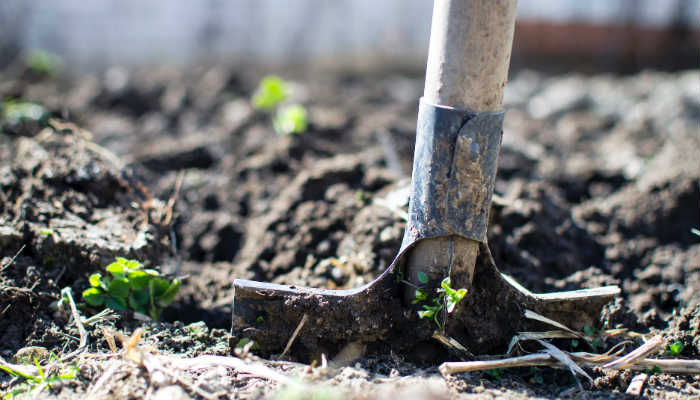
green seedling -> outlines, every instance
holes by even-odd
[[[453,312],[457,304],[463,299],[467,292],[465,288],[456,290],[452,288],[450,278],[446,277],[441,282],[440,288],[436,289],[436,295],[430,300],[427,292],[420,288],[416,290],[412,303],[417,304],[423,302],[429,303],[421,305],[423,309],[418,311],[419,318],[424,319],[432,319],[439,329],[442,329],[443,325],[440,319],[443,309],[449,314]],[[420,283],[427,284],[429,280],[428,275],[421,271],[418,274],[418,279]]]
[[[129,260],[119,257],[105,268],[111,276],[104,276],[100,273],[92,274],[89,278],[89,283],[91,287],[83,292],[83,299],[91,306],[105,306],[118,311],[122,311],[130,308],[134,311],[148,315],[155,320],[159,319],[163,309],[171,304],[179,290],[180,280],[176,278],[171,280],[161,276],[158,271],[151,269],[144,269],[143,264],[136,260]]]
[[[285,82],[279,76],[266,76],[261,81],[258,88],[254,94],[252,99],[254,107],[260,109],[271,110],[275,108],[287,98],[289,91]]]
[[[286,106],[279,109],[274,117],[273,126],[275,130],[278,134],[297,134],[305,132],[307,128],[307,112],[305,108],[297,103],[292,105]]]
[[[675,342],[668,345],[668,353],[673,356],[677,356],[681,354],[684,348],[684,346],[679,340]]]
[[[24,60],[27,68],[38,75],[49,76],[56,76],[63,70],[63,60],[57,55],[44,50],[35,49],[28,52]]]
[[[583,329],[584,333],[584,335],[590,337],[594,337],[590,343],[593,348],[599,348],[603,346],[603,343],[600,337],[597,336],[598,332],[596,329],[589,325],[585,325]]]
[[[486,374],[487,374],[493,379],[496,381],[500,381],[501,377],[501,372],[502,374],[503,370],[502,368],[498,368],[494,369],[486,370]]]
[[[661,368],[657,365],[656,365],[651,368],[647,368],[643,371],[649,375],[651,375],[661,373]]]
[[[2,121],[11,125],[16,125],[22,122],[31,121],[41,122],[48,118],[48,112],[44,107],[38,104],[18,99],[7,99],[2,102]]]
[[[283,135],[303,133],[307,128],[308,122],[306,109],[302,105],[296,104],[286,105],[282,105],[288,98],[290,91],[287,84],[280,77],[274,76],[265,76],[261,81],[253,96],[252,101],[254,107],[266,111],[272,116],[273,127],[278,134]]]
[[[56,382],[75,379],[80,371],[75,365],[61,365],[56,372],[50,372],[44,371],[37,358],[33,358],[33,362],[37,369],[38,375],[31,375],[21,371],[0,364],[0,369],[12,376],[25,380],[15,389],[6,393],[2,399],[10,399],[19,394],[28,393],[35,397],[44,389]],[[52,354],[48,362],[57,362],[58,360],[55,354]]]

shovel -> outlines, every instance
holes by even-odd
[[[526,311],[533,312],[571,328],[581,330],[585,325],[596,326],[602,306],[621,291],[617,286],[536,295],[498,271],[487,244],[486,233],[502,135],[502,97],[507,78],[516,14],[516,0],[435,0],[433,14],[424,95],[420,101],[408,220],[400,250],[390,266],[372,282],[354,289],[334,290],[290,286],[236,279],[233,284],[232,331],[234,338],[250,338],[267,354],[290,350],[298,359],[312,359],[324,354],[332,355],[354,343],[371,352],[398,352],[409,355],[436,342],[432,339],[435,331],[468,354],[503,353],[516,332],[537,328],[542,323],[526,317]],[[467,288],[467,295],[448,314],[448,307],[440,306],[432,318],[421,318],[419,293],[430,295],[421,301],[437,304],[435,294],[447,276],[450,288]]]

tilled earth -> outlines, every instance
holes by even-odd
[[[130,360],[118,365],[109,356],[106,328],[130,334],[140,326],[146,330],[141,342],[156,353],[195,356],[205,354],[230,355],[237,339],[229,337],[233,278],[347,289],[370,281],[386,268],[399,248],[404,225],[405,189],[411,168],[418,98],[422,91],[422,76],[296,75],[293,97],[309,109],[309,130],[301,135],[277,136],[267,115],[253,109],[249,100],[260,76],[254,72],[215,68],[183,72],[167,68],[132,71],[114,68],[101,75],[69,79],[49,78],[15,67],[1,73],[0,97],[37,102],[50,113],[39,121],[14,122],[4,118],[0,144],[0,357],[10,362],[18,349],[41,345],[60,356],[78,348],[77,330],[56,304],[62,287],[71,287],[79,304],[89,276],[119,255],[149,262],[168,273],[186,277],[180,295],[159,322],[141,321],[129,312],[88,326],[88,356],[78,357],[79,377],[32,395],[41,397],[94,398],[250,398],[276,395],[280,398],[329,398],[440,398],[622,397],[634,374],[600,369],[589,370],[595,381],[581,393],[567,371],[541,368],[468,373],[442,378],[435,365],[418,364],[403,354],[359,354],[339,368],[312,369],[290,362],[250,359],[314,384],[297,390],[227,368],[202,371],[167,385]],[[602,328],[624,328],[641,333],[659,333],[684,345],[679,357],[700,359],[700,237],[691,231],[700,227],[700,79],[698,71],[671,73],[647,72],[632,76],[547,76],[531,71],[516,72],[506,90],[506,120],[489,239],[498,266],[535,293],[616,284],[623,294],[601,314]],[[642,394],[652,399],[700,396],[700,376],[651,375]],[[0,383],[3,392],[18,386],[5,373]]]

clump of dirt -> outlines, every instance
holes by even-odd
[[[51,307],[65,285],[77,293],[87,287],[87,276],[118,256],[140,259],[187,277],[175,304],[163,313],[164,323],[141,322],[128,312],[117,320],[88,326],[89,352],[109,352],[109,335],[100,326],[111,327],[130,335],[139,326],[145,327],[142,351],[173,355],[230,354],[238,342],[229,336],[233,278],[249,278],[280,283],[335,288],[356,287],[373,279],[389,265],[400,245],[407,201],[405,188],[412,161],[417,102],[422,90],[422,76],[299,75],[297,84],[308,95],[301,100],[309,109],[309,130],[301,135],[277,136],[266,116],[252,108],[248,100],[260,75],[218,67],[184,72],[166,68],[130,71],[114,67],[101,75],[64,80],[3,72],[0,95],[41,103],[52,117],[67,117],[78,125],[44,120],[15,129],[4,125],[0,141],[0,352],[7,360],[24,345],[43,346],[59,354],[78,347],[71,318]],[[504,139],[489,232],[490,245],[499,268],[537,293],[617,284],[624,292],[601,313],[601,328],[625,328],[644,333],[663,333],[667,340],[684,344],[680,357],[699,357],[700,238],[690,230],[700,227],[700,169],[697,158],[700,105],[696,71],[667,74],[649,72],[627,77],[546,76],[527,70],[516,74],[507,88]],[[591,392],[579,393],[569,373],[541,368],[462,374],[442,379],[433,365],[417,366],[398,354],[368,355],[347,361],[342,368],[316,369],[286,361],[250,360],[321,385],[334,385],[347,397],[398,395],[421,386],[428,397],[447,398],[494,395],[511,397],[621,397],[632,376],[599,369],[589,371],[596,378]],[[197,375],[188,371],[183,381],[158,381],[140,364],[105,354],[105,361],[89,365],[75,383],[42,394],[79,398],[94,389],[92,384],[112,368],[117,383],[128,383],[129,389],[106,388],[113,395],[143,396],[157,390],[179,390],[189,396],[249,397],[269,395],[276,389],[262,378],[219,368]],[[660,374],[651,376],[644,394],[652,398],[696,393],[700,381]]]
[[[85,287],[87,276],[118,257],[127,257],[159,263],[169,251],[168,226],[163,210],[151,202],[150,209],[130,181],[135,178],[115,164],[115,157],[84,138],[85,133],[73,125],[56,122],[33,138],[18,138],[13,144],[13,156],[9,163],[0,166],[0,238],[3,260],[0,308],[5,316],[0,321],[1,342],[0,351],[15,350],[25,344],[50,340],[57,343],[59,338],[48,339],[46,330],[55,325],[49,303],[58,299],[58,292],[62,286],[73,286],[78,292]],[[27,320],[27,314],[38,317]]]

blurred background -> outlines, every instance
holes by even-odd
[[[3,0],[0,4],[0,66],[6,65],[30,49],[41,49],[61,56],[68,74],[99,71],[110,65],[141,66],[168,64],[185,66],[218,64],[233,65],[251,64],[277,68],[293,65],[361,71],[394,68],[422,71],[426,59],[433,2],[425,0],[290,0],[283,2],[272,0],[256,0],[179,2],[156,0],[58,0]],[[524,67],[555,72],[569,71],[630,73],[646,69],[674,70],[698,66],[700,51],[700,0],[520,0],[512,63],[512,71]]]

